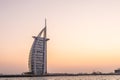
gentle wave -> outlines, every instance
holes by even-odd
[[[52,77],[54,76],[50,77],[18,77],[4,78],[0,78],[0,80],[120,80],[120,75],[97,75],[95,76],[58,76]]]

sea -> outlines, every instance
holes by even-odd
[[[9,78],[5,77],[3,78],[1,77],[0,76],[0,80],[120,80],[120,75],[91,75],[87,76],[56,76],[42,77],[7,77]]]

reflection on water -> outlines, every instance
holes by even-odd
[[[96,75],[98,76],[62,76],[48,77],[21,77],[7,78],[0,78],[0,80],[120,80],[120,75],[111,75],[113,76],[109,75],[104,76],[106,75],[98,75],[100,76]]]

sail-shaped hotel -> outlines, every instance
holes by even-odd
[[[31,48],[29,56],[29,71],[34,75],[45,75],[47,72],[47,42],[49,39],[47,37],[47,31],[46,18],[45,20],[45,26],[38,35],[39,36],[33,36],[34,40],[34,41]]]

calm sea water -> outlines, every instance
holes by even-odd
[[[0,78],[0,80],[120,80],[120,75],[111,75],[113,76],[107,75],[101,75],[97,76],[64,76],[50,77],[21,77],[7,78]]]

